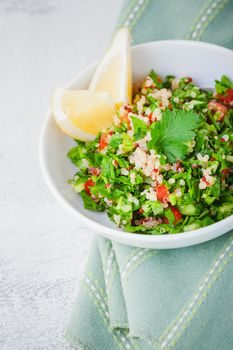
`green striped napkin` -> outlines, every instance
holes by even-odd
[[[122,245],[100,237],[95,239],[89,257],[84,277],[65,337],[80,350],[115,350],[119,349],[134,350],[233,350],[233,261],[233,230],[217,239],[192,247],[170,250],[155,250],[135,248]],[[126,25],[131,29],[135,43],[165,39],[184,39],[201,40],[216,43],[233,49],[233,0],[192,0],[130,0],[124,5],[118,26]]]
[[[132,30],[134,44],[151,41],[170,39],[179,39],[198,40],[218,44],[233,49],[233,1],[231,0],[150,0],[128,0],[123,8],[118,22],[118,26],[127,26]]]
[[[233,266],[231,258],[233,257],[233,230],[222,237],[200,245],[191,247],[171,250],[155,250],[134,248],[115,243],[103,238],[99,238],[94,241],[87,265],[86,270],[66,336],[69,341],[80,349],[95,350],[114,350],[118,349],[159,350],[231,350],[233,341]]]

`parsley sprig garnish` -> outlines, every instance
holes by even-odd
[[[152,139],[149,143],[149,149],[156,149],[157,152],[165,155],[170,163],[173,163],[178,160],[183,160],[188,152],[188,147],[185,143],[189,142],[194,138],[195,134],[193,130],[197,129],[200,125],[202,120],[199,115],[191,111],[186,112],[182,110],[166,110],[163,114],[162,120],[154,123],[151,128],[151,135]]]

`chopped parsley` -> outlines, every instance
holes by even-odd
[[[86,210],[106,211],[110,219],[125,231],[152,235],[184,232],[210,225],[233,214],[233,82],[227,77],[223,75],[220,80],[216,80],[215,91],[204,90],[194,84],[191,78],[187,77],[178,79],[168,75],[164,80],[153,70],[146,78],[141,87],[134,97],[133,104],[119,107],[111,130],[104,130],[90,143],[77,141],[77,145],[69,151],[68,156],[76,168],[76,173],[69,182],[77,193],[81,195]]]

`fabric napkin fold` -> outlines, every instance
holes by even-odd
[[[170,250],[155,250],[134,248],[115,243],[103,238],[96,238],[93,243],[82,284],[66,335],[67,339],[80,350],[115,350],[119,349],[158,350],[231,350],[233,346],[233,261],[233,230],[217,239],[192,247]],[[201,40],[222,45],[233,49],[233,0],[228,0],[126,0],[118,24],[128,26],[131,30],[134,43],[167,39],[182,39]]]
[[[228,350],[232,349],[233,337],[233,264],[231,259],[233,255],[233,230],[217,239],[193,247],[169,250],[156,250],[135,248],[122,245],[100,237],[94,240],[83,281],[66,335],[67,339],[79,349],[98,350],[133,349],[158,350],[166,349],[193,350],[217,350],[221,349]]]

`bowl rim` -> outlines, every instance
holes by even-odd
[[[229,231],[233,226],[233,215],[226,218],[211,225],[191,231],[183,232],[177,234],[157,235],[134,234],[108,227],[86,216],[73,207],[62,195],[55,185],[50,175],[49,169],[46,163],[46,149],[45,145],[46,131],[52,118],[51,113],[51,108],[49,108],[44,119],[40,133],[39,140],[39,161],[42,173],[51,192],[61,205],[65,208],[76,218],[91,227],[97,232],[107,238],[115,240],[128,245],[139,246],[145,244],[149,247],[153,242],[160,249],[183,248],[181,247],[190,246],[211,240]],[[152,41],[132,46],[131,51],[153,45],[178,45],[202,47],[212,49],[232,55],[233,59],[233,50],[217,45],[208,43],[188,40],[163,40],[159,41]],[[68,82],[64,87],[68,89],[83,76],[84,76],[97,65],[97,61],[79,72],[75,77]],[[215,231],[223,227],[221,226],[232,227],[221,233],[213,233],[212,231],[215,227]]]

